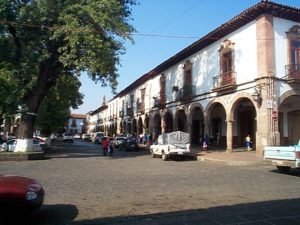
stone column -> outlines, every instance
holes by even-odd
[[[233,150],[233,142],[232,144],[233,138],[233,122],[235,122],[230,120],[225,122],[227,122],[226,140],[227,142],[227,147],[226,152],[232,152]]]
[[[161,116],[161,132],[164,133],[165,133],[165,132],[166,128],[165,130],[166,126],[164,118],[164,116]]]

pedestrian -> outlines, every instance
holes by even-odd
[[[245,146],[247,151],[250,151],[251,149],[251,139],[249,133],[245,138]]]
[[[109,138],[103,138],[102,145],[103,152],[103,156],[106,156],[108,151],[109,143]]]
[[[145,133],[143,137],[143,144],[146,145],[147,143],[147,134]]]
[[[113,144],[110,140],[109,142],[109,138],[107,138],[109,143],[108,146],[108,152],[110,156],[113,156],[114,151]]]
[[[203,140],[203,150],[206,151],[208,147],[209,138],[207,134],[206,134]]]

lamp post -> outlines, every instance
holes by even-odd
[[[260,89],[255,88],[253,93],[252,96],[253,100],[256,102],[257,102],[258,105],[260,105],[262,101],[262,98]]]

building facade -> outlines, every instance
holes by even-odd
[[[69,118],[66,124],[65,131],[73,134],[81,134],[86,133],[86,126],[87,126],[86,122],[87,116],[84,114],[70,114]]]
[[[99,116],[103,130],[109,135],[115,135],[127,133],[134,135],[151,133],[154,139],[161,133],[169,132],[178,130],[190,133],[192,144],[200,144],[205,134],[209,136],[210,144],[218,148],[224,148],[229,152],[236,148],[243,147],[247,134],[251,137],[254,150],[261,156],[265,145],[284,145],[297,143],[300,136],[300,130],[297,126],[300,121],[300,9],[267,1],[262,1],[243,12],[170,58],[139,78],[123,90],[108,103]]]

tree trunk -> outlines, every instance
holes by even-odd
[[[34,151],[33,144],[33,137],[34,127],[38,110],[41,103],[51,87],[56,84],[54,82],[50,82],[46,79],[51,77],[52,73],[48,70],[44,70],[44,74],[42,71],[39,78],[37,87],[35,88],[34,92],[29,92],[25,100],[27,108],[27,112],[23,113],[21,117],[20,127],[19,130],[17,143],[16,147],[14,151],[17,152],[30,152]]]
[[[58,66],[58,57],[57,48],[53,48],[51,52],[50,58],[46,60],[40,66],[40,70],[37,81],[36,86],[29,90],[28,90],[23,99],[25,103],[28,111],[24,113],[21,117],[20,127],[18,137],[17,143],[16,147],[14,151],[17,152],[29,152],[33,151],[33,135],[35,122],[38,110],[40,105],[44,98],[47,94],[50,88],[56,84],[58,73],[56,73],[56,66]]]
[[[28,113],[24,113],[21,117],[21,119],[19,131],[17,143],[16,147],[14,151],[17,152],[30,152],[34,151],[33,144],[33,134],[36,115],[35,113],[27,112]]]

